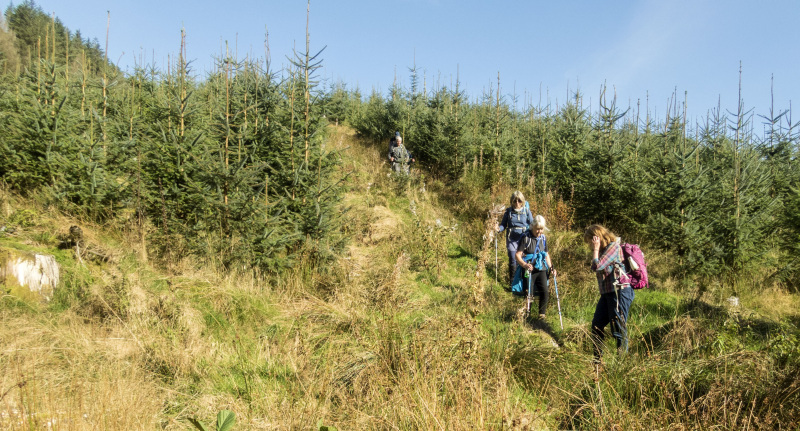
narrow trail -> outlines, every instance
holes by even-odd
[[[350,175],[350,188],[343,201],[350,211],[363,214],[366,221],[364,228],[349,245],[347,255],[343,260],[350,281],[356,283],[368,282],[360,279],[374,263],[378,255],[389,252],[403,251],[403,236],[408,234],[414,221],[412,212],[422,215],[423,222],[435,224],[437,220],[455,220],[453,214],[445,208],[436,192],[423,183],[405,191],[411,208],[397,208],[397,202],[404,202],[402,194],[396,193],[397,200],[387,199],[384,191],[393,185],[388,164],[384,161],[385,155],[379,150],[380,146],[372,146],[358,138],[352,129],[340,126],[332,128],[331,141],[344,156],[345,168]],[[493,295],[500,297],[503,304],[512,303],[516,310],[515,317],[522,329],[541,340],[542,345],[558,348],[561,343],[549,323],[524,315],[524,299],[514,297],[502,287],[502,275],[496,284],[493,274],[475,270],[482,255],[486,264],[494,262],[494,243],[490,238],[481,250],[476,250],[470,264],[471,270],[458,272],[448,277],[447,284],[466,289],[476,284],[476,277],[481,279],[481,288],[493,291]],[[504,238],[498,238],[498,258],[501,262],[505,257]],[[454,259],[448,252],[435,258],[447,260],[446,265],[455,265]],[[499,218],[497,208],[490,208]],[[497,306],[487,304],[483,301],[482,307]]]

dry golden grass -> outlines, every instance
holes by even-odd
[[[800,315],[800,296],[787,292],[785,289],[775,286],[762,289],[753,289],[760,293],[750,292],[747,293],[748,299],[756,309],[769,314],[771,318],[778,320],[793,317]]]
[[[0,354],[0,397],[0,428],[9,430],[24,429],[57,429],[64,430],[111,429],[149,430],[159,427],[158,414],[165,399],[165,393],[156,381],[138,366],[139,349],[126,331],[114,326],[101,327],[83,324],[78,316],[64,314],[56,327],[30,319],[10,316],[4,312],[0,339],[4,340]]]

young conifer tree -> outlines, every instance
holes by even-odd
[[[296,188],[297,194],[288,210],[295,215],[295,229],[305,237],[304,247],[310,252],[311,261],[315,263],[329,262],[344,245],[344,239],[341,234],[342,221],[341,213],[338,209],[341,200],[344,177],[339,172],[340,158],[338,153],[324,147],[325,140],[324,129],[327,123],[322,114],[322,96],[317,75],[322,63],[321,56],[322,50],[312,53],[307,21],[305,50],[301,52],[295,51],[292,64],[296,72],[292,75],[296,81],[291,85],[299,89],[302,96],[300,104],[295,104],[295,111],[290,114],[300,119],[302,158],[298,157],[299,165],[294,177],[292,187]]]
[[[714,244],[713,249],[717,250],[722,274],[735,291],[739,286],[740,276],[751,272],[760,266],[765,256],[764,252],[769,248],[768,240],[771,215],[777,201],[769,193],[772,179],[769,170],[760,157],[752,136],[750,111],[745,110],[740,96],[736,113],[731,118],[728,127],[731,135],[727,136],[716,149],[712,159],[711,176],[712,187],[707,196],[710,200],[708,208],[718,207],[717,212],[708,214],[708,223]]]
[[[624,219],[626,207],[622,198],[624,190],[634,184],[625,177],[624,161],[626,148],[624,137],[617,130],[618,123],[628,112],[620,112],[616,105],[616,96],[607,97],[605,86],[600,92],[599,111],[592,137],[589,141],[587,164],[591,167],[584,173],[588,176],[579,179],[580,183],[576,190],[576,195],[582,204],[577,209],[578,218],[584,223],[605,223],[619,230]]]
[[[581,191],[585,189],[583,179],[590,178],[589,164],[585,162],[591,157],[589,141],[592,135],[592,128],[587,111],[582,106],[582,95],[576,91],[573,100],[563,106],[559,112],[553,114],[553,120],[545,119],[543,121],[552,121],[548,139],[551,150],[543,173],[548,179],[552,188],[559,190],[565,197],[574,198],[576,194],[581,200]]]
[[[672,117],[663,140],[659,140],[659,146],[668,148],[666,154],[651,157],[648,164],[647,174],[640,184],[651,192],[646,205],[649,215],[646,226],[651,239],[656,246],[677,253],[679,270],[683,276],[712,274],[716,270],[713,259],[708,259],[707,252],[711,243],[707,212],[712,209],[707,206],[706,194],[711,186],[707,168],[695,163],[701,149],[701,143],[685,136],[683,118]]]

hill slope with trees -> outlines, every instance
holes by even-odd
[[[578,92],[566,106],[517,106],[515,95],[504,95],[500,85],[473,100],[458,88],[429,84],[412,68],[410,89],[394,86],[385,95],[317,81],[322,58],[306,44],[285,70],[272,70],[269,60],[254,61],[223,52],[213,73],[198,79],[181,53],[165,71],[151,65],[125,73],[104,62],[100,48],[27,2],[6,11],[7,29],[0,33],[0,60],[12,65],[8,42],[16,40],[17,66],[5,68],[0,83],[0,255],[35,253],[52,255],[62,268],[59,286],[48,303],[12,295],[4,277],[0,299],[0,428],[188,429],[194,419],[209,424],[220,410],[235,412],[238,429],[340,428],[549,429],[792,428],[800,417],[800,299],[797,294],[800,195],[797,130],[789,109],[758,116],[742,108],[731,114],[713,108],[700,124],[687,125],[685,105],[675,100],[662,122],[635,107],[622,108],[604,91],[593,111]],[[627,355],[607,354],[602,370],[592,365],[589,326],[598,294],[582,235],[584,225],[603,222],[646,251],[653,288],[638,291],[631,309],[631,352]],[[544,320],[531,320],[522,310],[522,301],[503,289],[503,259],[496,266],[493,227],[502,206],[514,190],[523,190],[535,212],[548,218],[550,251],[557,270],[564,329],[553,305]],[[409,177],[389,174],[385,150],[397,130],[418,161]],[[68,242],[71,225],[83,230],[82,248]]]

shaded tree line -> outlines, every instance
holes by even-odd
[[[82,67],[96,74],[108,69],[118,69],[107,58],[97,39],[84,38],[80,31],[72,31],[57,17],[48,15],[32,0],[26,0],[15,6],[11,3],[4,12],[4,19],[0,19],[0,71],[17,75],[27,68],[35,68],[40,59],[45,59],[54,64],[70,67]]]

